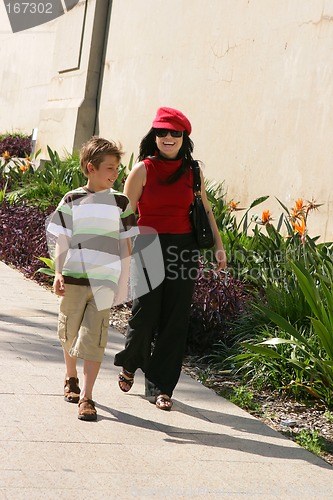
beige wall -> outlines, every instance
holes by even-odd
[[[247,207],[257,196],[270,195],[270,199],[257,209],[259,214],[268,207],[277,221],[281,211],[275,196],[290,208],[296,198],[316,199],[325,206],[310,217],[310,235],[320,234],[325,241],[333,238],[332,162],[333,98],[333,0],[167,0],[113,0],[108,37],[99,27],[105,20],[106,7],[104,0],[97,1],[102,10],[96,11],[96,1],[92,0],[87,3],[83,1],[71,12],[52,22],[35,29],[12,35],[8,26],[3,25],[0,34],[0,54],[1,104],[0,131],[13,127],[29,130],[38,123],[40,145],[50,144],[56,150],[76,148],[90,134],[97,118],[95,131],[104,136],[121,140],[127,152],[126,162],[133,151],[137,155],[139,141],[149,128],[157,107],[164,105],[177,107],[185,112],[192,122],[196,157],[204,161],[206,178],[225,181],[229,197]],[[77,69],[70,68],[77,59],[79,49],[81,57]],[[105,55],[100,80],[99,67],[104,49]],[[5,65],[10,69],[10,84],[6,79]],[[82,10],[87,7],[85,22],[82,26]],[[0,19],[4,7],[0,2]],[[67,67],[60,72],[62,62]]]
[[[40,122],[40,141],[42,145],[47,141],[57,150],[65,149],[69,151],[79,149],[84,141],[94,134],[97,109],[97,100],[100,77],[101,61],[106,34],[105,30],[107,18],[108,6],[108,0],[89,0],[88,2],[80,1],[76,7],[68,13],[60,17],[57,21],[55,44],[56,48],[52,66],[52,75],[49,86],[48,100],[45,106],[41,111]]]
[[[190,0],[147,0],[140,2],[133,0],[114,0],[99,116],[101,132],[124,140],[128,153],[137,152],[140,139],[149,128],[157,106],[164,105],[178,107],[188,115],[192,122],[196,157],[205,161],[207,178],[225,181],[229,197],[241,202],[241,206],[248,206],[257,197],[270,194],[270,199],[257,209],[260,215],[262,210],[269,208],[277,220],[281,212],[276,196],[289,207],[297,197],[315,198],[324,205],[317,214],[310,216],[309,223],[312,235],[321,234],[324,239],[333,239],[333,201],[331,195],[333,180],[332,166],[333,102],[333,2],[326,0]]]
[[[30,134],[33,128],[38,127],[40,111],[47,99],[51,67],[54,51],[54,37],[56,21],[35,28],[14,34],[12,33],[5,9],[4,2],[0,2],[0,133],[18,131]]]
[[[94,133],[97,109],[97,100],[100,77],[100,67],[104,44],[109,0],[81,0],[74,9],[55,20],[35,28],[12,34],[3,3],[0,3],[0,19],[5,21],[1,24],[0,37],[0,72],[1,86],[0,103],[1,107],[0,124],[0,131],[15,130],[30,133],[33,127],[38,127],[38,139],[37,148],[42,147],[42,154],[46,156],[47,144],[61,154],[79,148],[85,140]]]

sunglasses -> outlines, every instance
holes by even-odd
[[[155,133],[157,137],[166,137],[169,132],[171,136],[171,137],[178,138],[182,137],[183,133],[183,131],[179,131],[166,129],[155,129]]]

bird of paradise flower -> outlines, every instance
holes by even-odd
[[[287,218],[291,225],[293,229],[295,234],[299,235],[303,244],[305,244],[307,233],[308,235],[308,226],[307,222],[308,216],[311,211],[316,210],[324,204],[317,203],[315,199],[304,201],[303,198],[299,198],[294,202],[294,206],[289,209],[278,200],[281,205],[287,213]]]

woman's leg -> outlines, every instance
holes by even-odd
[[[124,349],[115,355],[114,362],[115,366],[122,366],[127,372],[134,373],[139,367],[145,372],[151,355],[151,346],[155,331],[159,321],[163,284],[161,284],[156,289],[133,301],[132,316],[129,322]]]
[[[176,285],[169,282],[165,287],[166,294],[163,304],[163,313],[153,352],[146,372],[146,377],[158,387],[161,393],[171,396],[180,376],[183,358],[185,352],[188,329],[191,300],[194,284],[188,281]]]
[[[186,344],[191,304],[198,265],[198,250],[195,243],[188,242],[188,236],[183,236],[175,239],[177,246],[170,246],[174,238],[170,238],[168,242],[169,248],[173,248],[173,254],[169,259],[166,251],[166,277],[164,283],[162,304],[158,331],[153,352],[146,371],[146,377],[158,387],[161,393],[171,397],[180,375]]]
[[[115,355],[114,364],[117,366],[122,366],[127,372],[134,373],[138,367],[145,371],[151,354],[151,345],[159,320],[163,287],[164,270],[163,269],[164,264],[159,239],[156,234],[149,234],[145,235],[140,235],[135,239],[132,256],[133,258],[131,269],[131,284],[133,291],[134,297],[132,309],[132,316],[129,321],[124,350]]]

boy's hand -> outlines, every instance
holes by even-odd
[[[53,290],[56,295],[60,296],[64,296],[65,294],[64,278],[63,277],[61,273],[56,273],[55,276],[53,284]]]

